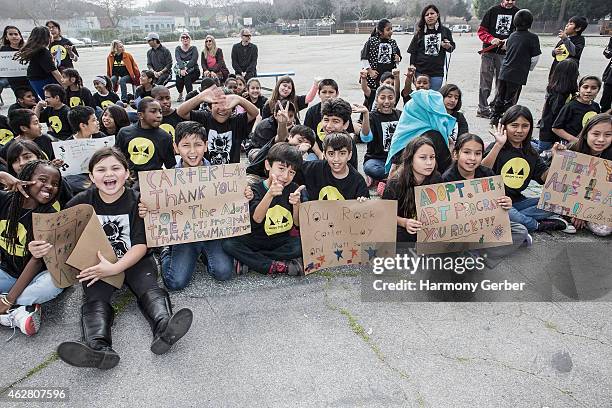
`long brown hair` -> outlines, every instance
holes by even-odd
[[[16,53],[15,57],[20,63],[24,64],[30,62],[34,55],[35,55],[42,49],[47,49],[50,43],[51,36],[47,27],[43,26],[38,26],[33,28],[27,41],[23,47]]]
[[[273,113],[276,105],[279,100],[285,99],[291,102],[296,108],[296,117],[298,117],[298,106],[295,85],[291,77],[287,76],[282,76],[278,81],[273,91],[272,95],[268,101],[269,108],[271,113]],[[284,83],[288,83],[292,85],[292,90],[290,94],[285,98],[281,98],[279,91],[280,85]]]
[[[601,123],[607,123],[612,125],[612,116],[608,113],[601,113],[592,117],[587,123],[581,131],[578,136],[578,141],[575,142],[568,146],[568,150],[570,150],[586,154],[591,155],[591,149],[588,143],[588,134],[591,129],[595,126]],[[608,152],[612,151],[612,144],[602,153],[602,157],[606,156]]]
[[[21,32],[18,27],[10,25],[8,25],[4,28],[2,40],[2,44],[6,46],[10,46],[10,42],[7,36],[8,34],[8,30],[12,29],[16,30],[21,38],[19,43],[18,46],[19,48],[23,47],[24,43],[25,43]]]

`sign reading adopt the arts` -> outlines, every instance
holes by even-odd
[[[538,204],[538,208],[562,215],[609,226],[612,226],[612,161],[568,150],[560,151],[555,155],[551,164],[543,191]]]
[[[145,227],[148,247],[153,247],[226,238],[250,233],[250,220],[249,205],[244,193],[247,183],[245,166],[240,164],[228,164],[226,165],[191,167],[141,172],[139,176],[141,200],[148,210],[145,220]]]
[[[481,178],[443,183],[415,187],[415,195],[417,218],[423,225],[422,229],[417,233],[417,251],[425,253],[432,253],[449,252],[469,248],[473,249],[500,246],[512,243],[511,230],[508,212],[499,206],[496,200],[506,194],[501,175]]]

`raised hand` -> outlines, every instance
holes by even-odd
[[[282,183],[278,181],[277,177],[275,175],[271,175],[271,185],[269,186],[268,193],[275,197],[282,195],[284,187]]]
[[[507,141],[507,132],[502,124],[498,124],[496,128],[493,128],[493,134],[495,138],[496,144],[501,147],[503,147]]]
[[[13,176],[5,172],[0,172],[0,183],[4,184],[7,190],[15,192],[17,191],[21,193],[25,198],[29,198],[29,196],[25,190],[25,188],[32,185],[36,183],[35,181],[24,181],[20,180]]]
[[[206,89],[199,94],[200,100],[207,103],[211,104],[218,103],[226,103],[227,98],[225,94],[222,89],[216,86],[213,86]]]
[[[305,187],[305,185],[300,185],[294,192],[289,194],[289,204],[294,205],[300,204],[301,200],[301,192]]]
[[[352,104],[352,113],[368,113],[368,109],[364,105],[358,104]]]

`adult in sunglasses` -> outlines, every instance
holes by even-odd
[[[247,80],[253,77],[257,76],[256,68],[258,55],[258,50],[256,45],[251,43],[251,33],[249,29],[243,28],[240,32],[241,40],[242,41],[233,45],[231,57],[232,61],[232,66],[236,75],[241,75]]]
[[[198,51],[196,47],[191,44],[191,35],[187,32],[183,32],[180,37],[180,43],[175,50],[175,56],[176,64],[175,68],[176,78],[176,87],[179,94],[177,102],[183,102],[183,90],[185,89],[188,94],[193,90],[193,82],[197,80],[200,76],[200,71],[198,63]]]
[[[218,78],[220,83],[224,83],[230,74],[225,62],[222,49],[217,47],[215,38],[211,35],[207,35],[205,39],[205,45],[203,50],[201,53],[201,60],[203,75],[203,77]]]

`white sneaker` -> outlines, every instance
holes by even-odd
[[[13,328],[18,327],[26,336],[31,336],[37,333],[40,327],[41,319],[41,309],[40,305],[36,304],[31,306],[20,306],[10,311],[6,314],[0,315],[0,323],[1,325]]]
[[[558,215],[555,215],[548,218],[549,219],[554,219],[562,221],[566,226],[565,229],[564,229],[560,231],[566,233],[571,234],[575,234],[577,231],[575,227],[572,224],[567,222],[564,218]]]

